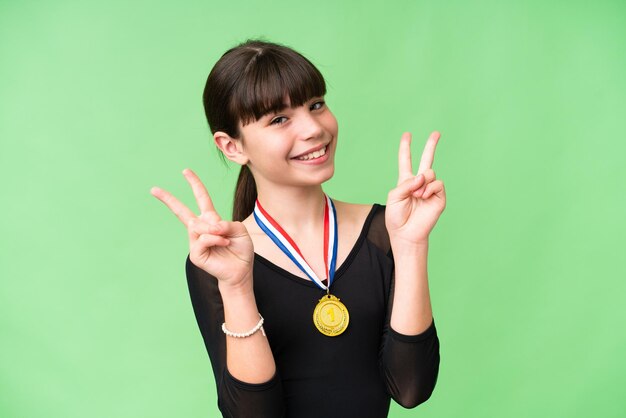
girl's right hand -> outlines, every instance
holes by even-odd
[[[196,174],[191,169],[184,169],[183,174],[190,185],[192,189],[201,212],[198,216],[181,202],[168,192],[157,187],[151,188],[151,194],[164,203],[179,219],[188,229],[191,262],[195,265],[218,279],[220,286],[227,285],[235,288],[251,284],[254,253],[252,241],[245,226],[240,222],[231,222],[223,220],[217,213],[207,190]]]

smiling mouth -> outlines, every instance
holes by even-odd
[[[293,159],[305,161],[318,158],[326,154],[328,146],[328,144],[321,149],[305,155],[295,158]]]

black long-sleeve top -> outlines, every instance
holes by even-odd
[[[389,325],[393,297],[394,263],[384,219],[385,205],[374,204],[367,217],[359,237],[347,258],[336,270],[330,292],[346,305],[350,315],[349,327],[340,336],[330,337],[320,334],[313,322],[312,315],[317,302],[326,293],[312,282],[294,275],[255,253],[253,272],[254,293],[260,313],[265,318],[264,327],[276,364],[277,372],[269,381],[259,384],[250,384],[234,378],[226,368],[226,337],[220,328],[224,318],[223,305],[216,279],[191,263],[188,256],[186,263],[187,280],[194,312],[213,368],[218,394],[218,406],[224,417],[241,418],[310,418],[387,418],[391,398],[408,409],[428,400],[435,386],[439,367],[439,342],[434,322],[422,333],[410,336],[397,333]]]

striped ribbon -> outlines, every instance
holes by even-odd
[[[263,208],[258,199],[255,201],[254,216],[256,221],[259,226],[270,238],[317,286],[328,292],[333,280],[336,266],[337,250],[337,228],[336,211],[332,200],[325,194],[324,235],[324,261],[327,272],[328,286],[324,285],[305,259],[297,245],[289,235]]]

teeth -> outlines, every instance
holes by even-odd
[[[311,159],[318,158],[321,156],[325,155],[327,147],[324,147],[324,148],[318,151],[313,152],[298,158],[296,159],[301,160],[307,160]]]

